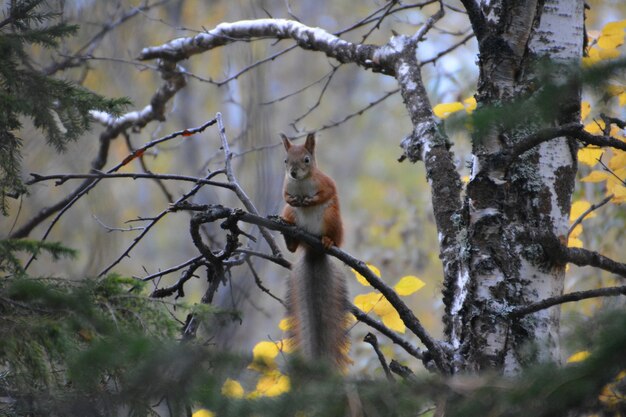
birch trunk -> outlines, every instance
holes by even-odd
[[[516,140],[541,127],[533,118],[533,109],[529,107],[527,112],[522,111],[513,125],[494,122],[473,136],[473,166],[470,184],[467,189],[468,235],[467,243],[469,279],[457,284],[457,292],[466,294],[457,327],[451,328],[448,334],[453,343],[463,347],[467,370],[497,369],[513,374],[526,363],[559,359],[559,307],[543,310],[514,322],[503,317],[512,308],[563,293],[564,266],[554,264],[536,242],[536,235],[547,233],[566,239],[569,222],[570,202],[576,170],[576,148],[574,142],[566,138],[554,139],[523,154],[508,167],[494,163],[493,156],[515,144]],[[583,48],[583,0],[547,0],[520,2],[494,1],[480,6],[484,16],[479,57],[480,75],[477,98],[479,105],[500,106],[525,100],[530,101],[545,88],[537,80],[542,62],[550,62],[552,82],[558,84],[570,79],[572,65],[579,65]],[[578,121],[580,101],[579,86],[573,84],[559,100],[563,104],[549,124]]]

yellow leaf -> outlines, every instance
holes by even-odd
[[[381,297],[380,301],[376,303],[373,307],[374,312],[380,316],[382,317],[396,310],[394,308],[388,300],[382,296]]]
[[[406,296],[411,294],[421,289],[425,284],[422,280],[417,277],[408,275],[401,278],[399,282],[394,286],[394,288],[398,294],[398,295],[402,296]]]
[[[619,106],[623,106],[626,105],[626,92],[622,93],[618,96],[619,103]]]
[[[626,202],[626,188],[622,185],[616,185],[614,189],[613,190],[614,197],[611,201],[614,203],[622,203]]]
[[[261,341],[254,346],[253,351],[253,361],[247,368],[260,372],[264,372],[268,369],[272,369],[276,367],[275,358],[279,353],[280,351],[276,343],[268,341]]]
[[[471,114],[477,107],[477,102],[475,98],[471,97],[464,100],[463,101],[465,107],[466,113]]]
[[[460,102],[454,102],[452,103],[443,103],[436,105],[433,109],[434,114],[438,117],[442,119],[446,118],[451,114],[459,111],[464,109],[466,107]]]
[[[605,50],[609,50],[617,48],[624,43],[624,33],[620,34],[622,35],[618,34],[601,35],[598,39],[597,45],[601,48]]]
[[[583,248],[583,243],[581,239],[569,237],[567,246],[571,248]]]
[[[591,110],[591,106],[589,102],[587,101],[582,101],[581,104],[581,120],[585,120],[589,114]]]
[[[623,32],[626,27],[626,20],[622,20],[620,21],[615,21],[607,23],[602,29],[601,34],[607,34]]]
[[[370,286],[369,282],[358,272],[356,270],[352,269],[352,271],[356,278],[359,283],[365,286]],[[371,264],[367,263],[367,267],[378,277],[380,278],[381,274],[379,269],[375,266]]]
[[[288,339],[283,339],[278,342],[277,346],[279,350],[280,351],[284,353],[291,353],[293,350],[293,340],[290,338],[286,338]]]
[[[625,92],[626,90],[625,86],[613,84],[609,84],[605,86],[606,93],[610,96],[614,97],[619,95]]]
[[[570,222],[574,222],[576,220],[587,210],[592,206],[588,201],[584,200],[580,200],[573,203],[571,207],[570,216]],[[592,211],[586,215],[585,219],[596,217],[596,214]]]
[[[578,158],[579,162],[592,167],[598,163],[598,160],[604,151],[600,148],[584,147],[586,148],[579,149],[578,154]]]
[[[581,362],[588,358],[590,355],[589,351],[580,351],[575,353],[568,358],[566,362],[569,363]]]
[[[383,316],[381,318],[384,324],[391,329],[400,333],[405,333],[406,329],[404,324],[399,315],[395,309]]]
[[[470,176],[468,175],[466,175],[461,178],[461,181],[465,184],[469,183],[470,179]]]
[[[211,411],[204,409],[199,409],[192,414],[192,417],[215,417],[215,414]]]
[[[583,231],[583,227],[582,224],[578,224],[572,231],[569,235],[569,238],[572,239],[577,239]]]
[[[265,396],[272,397],[280,395],[290,390],[290,382],[289,377],[276,370],[267,373],[262,376],[257,383],[256,389],[260,394]]]
[[[357,295],[354,299],[354,304],[360,309],[366,313],[369,313],[379,301],[383,298],[382,294],[375,292],[371,292],[367,294]]]
[[[605,123],[603,121],[599,120],[597,121],[595,120],[585,125],[584,126],[584,130],[592,134],[602,134],[605,127]]]
[[[287,331],[290,330],[291,327],[290,318],[286,317],[288,318],[283,318],[279,323],[278,327],[283,331]]]
[[[609,161],[608,165],[610,169],[614,171],[624,167],[626,167],[626,152],[624,151],[613,150],[614,154]]]
[[[580,182],[588,182],[595,183],[603,181],[605,181],[610,178],[610,173],[603,171],[599,171],[595,170],[585,177],[581,178]]]
[[[224,396],[232,398],[243,398],[245,392],[243,388],[239,382],[235,380],[228,378],[224,383],[222,387],[221,392]]]
[[[603,49],[599,50],[599,59],[602,60],[607,60],[614,59],[619,57],[621,53],[618,49],[612,48],[614,49]]]

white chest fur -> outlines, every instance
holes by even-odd
[[[331,202],[329,201],[323,204],[309,207],[293,207],[296,215],[296,224],[310,233],[320,236],[323,234],[322,226],[323,224],[323,217],[325,210]]]

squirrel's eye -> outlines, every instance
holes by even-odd
[[[288,160],[286,159],[284,159],[284,163],[287,164]]]
[[[311,163],[310,162],[310,158],[309,156],[305,156],[304,158],[304,162],[307,164]]]

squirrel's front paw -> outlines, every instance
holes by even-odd
[[[286,203],[294,207],[298,207],[302,205],[301,201],[302,199],[300,196],[286,195],[285,198]]]

